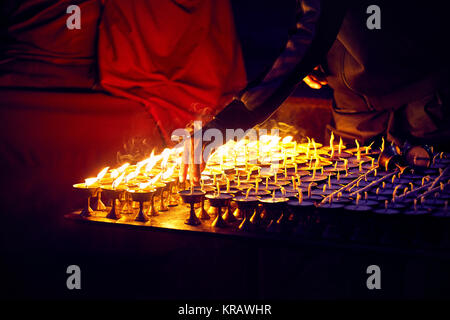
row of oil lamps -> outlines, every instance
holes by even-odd
[[[287,184],[285,180],[294,176],[298,179],[299,186],[302,182],[309,182],[308,191],[319,181],[323,181],[328,177],[330,187],[330,177],[336,173],[339,181],[339,174],[343,169],[348,175],[348,169],[359,165],[361,171],[362,165],[368,161],[369,148],[365,148],[366,155],[362,157],[359,144],[356,153],[356,157],[350,152],[343,151],[345,147],[340,139],[339,145],[335,145],[332,137],[329,147],[322,148],[322,146],[309,139],[307,144],[300,145],[292,141],[292,137],[286,137],[281,141],[275,137],[267,136],[267,139],[259,141],[255,144],[247,143],[228,144],[220,148],[211,158],[206,169],[205,174],[202,179],[202,190],[181,191],[178,195],[187,203],[194,203],[198,192],[204,192],[205,188],[211,188],[203,184],[211,184],[210,179],[213,185],[223,185],[226,178],[228,194],[224,193],[217,195],[217,199],[208,195],[211,206],[218,208],[230,195],[230,179],[234,179],[237,174],[237,186],[242,190],[251,186],[240,183],[241,176],[247,176],[246,183],[253,182],[254,194],[259,195]],[[111,209],[106,218],[117,219],[121,216],[116,201],[121,198],[126,200],[122,211],[130,210],[133,200],[141,205],[136,221],[147,221],[149,216],[157,215],[157,211],[167,211],[167,207],[177,205],[176,193],[180,188],[180,183],[174,176],[176,175],[175,164],[169,174],[162,173],[163,168],[153,169],[157,161],[161,160],[161,167],[167,167],[167,163],[179,163],[179,154],[166,149],[161,157],[152,157],[134,166],[126,165],[110,171],[106,168],[95,178],[86,179],[85,183],[77,184],[73,187],[86,195],[87,201],[81,213],[84,218],[91,215],[90,199],[94,196],[98,198],[96,209],[101,210],[106,209],[100,198],[102,194],[113,200]],[[188,224],[198,224],[199,220],[191,213]],[[144,202],[150,202],[150,210],[148,214],[144,211]],[[328,176],[324,174],[324,166],[331,166],[334,160],[334,167],[328,169]],[[294,179],[291,192],[297,192],[297,185]],[[265,176],[265,188],[259,188],[258,184],[262,181]],[[282,162],[281,168],[277,165],[274,173],[272,167],[275,163]],[[255,158],[255,155],[265,157],[264,164],[259,161],[260,157]],[[248,193],[243,203],[253,198]],[[219,226],[224,224],[219,220],[212,224]],[[156,210],[155,199],[159,200],[159,209]],[[141,174],[141,170],[144,166],[148,174]],[[126,174],[130,181],[123,183]],[[233,160],[229,159],[230,153],[235,155]],[[220,186],[216,187],[220,194]],[[221,174],[222,179],[216,179]],[[207,216],[202,212],[202,218]],[[274,180],[269,184],[269,179]],[[370,166],[374,166],[374,160]]]
[[[222,179],[216,185],[208,184],[179,191],[183,186],[177,179],[173,179],[152,185],[151,189],[141,190],[128,185],[127,189],[122,188],[114,189],[96,184],[86,187],[82,185],[74,185],[77,189],[85,193],[88,199],[81,215],[85,217],[91,215],[90,198],[94,196],[98,198],[96,209],[102,210],[106,209],[101,200],[102,193],[113,202],[106,218],[115,219],[121,218],[116,200],[121,198],[123,203],[122,212],[133,212],[133,201],[139,204],[139,211],[134,220],[143,222],[148,221],[150,216],[155,216],[160,211],[167,211],[169,206],[175,206],[179,203],[178,196],[186,203],[190,205],[190,212],[186,223],[190,225],[199,225],[201,220],[209,220],[211,215],[216,217],[211,226],[220,228],[241,219],[239,229],[246,230],[252,225],[260,225],[263,219],[267,224],[267,229],[271,230],[295,217],[316,209],[318,202],[323,221],[333,217],[332,212],[343,209],[360,213],[366,213],[373,211],[380,214],[389,215],[398,213],[406,207],[404,203],[389,201],[389,197],[403,183],[413,181],[418,189],[428,185],[430,179],[412,179],[411,175],[389,174],[380,174],[381,178],[375,176],[376,170],[372,169],[360,173],[343,175],[340,181],[335,177],[334,184],[331,184],[331,173],[322,188],[313,189],[315,182],[308,182],[308,194],[303,199],[303,192],[299,191],[295,178],[290,180],[283,176],[280,180],[268,183],[268,179],[257,188],[262,179],[258,175],[250,176],[250,180],[226,182]],[[437,199],[426,202],[422,199],[419,207],[415,198],[413,214],[417,214],[441,204]],[[382,185],[374,192],[368,192],[363,190],[375,182]],[[442,182],[436,187],[445,192],[448,198],[448,188]],[[358,181],[354,185],[361,188],[354,190],[350,187],[348,181]],[[341,191],[346,195],[332,195],[346,186],[350,189]],[[231,201],[237,205],[237,210],[233,211],[231,207]],[[197,217],[195,210],[195,204],[200,204]],[[205,200],[209,202],[210,208],[205,210]],[[384,202],[384,208],[378,208],[380,202]],[[352,202],[351,192],[356,192]],[[147,212],[144,203],[149,203]],[[397,183],[396,187],[392,189],[393,183]],[[366,194],[361,200],[361,194]],[[328,196],[330,201],[325,201]],[[387,185],[385,181],[391,181]]]
[[[284,140],[264,151],[273,151],[269,159],[262,163],[259,158],[250,161],[255,151],[245,145],[244,159],[230,159],[230,149],[223,149],[212,156],[201,180],[201,185],[194,187],[180,182],[177,176],[179,155],[175,152],[151,160],[161,160],[160,169],[154,169],[155,161],[150,161],[132,166],[123,166],[117,170],[110,170],[106,168],[92,181],[74,185],[75,189],[84,194],[87,200],[81,214],[84,218],[93,214],[90,202],[91,197],[97,197],[96,210],[107,210],[102,201],[102,196],[112,200],[112,205],[106,217],[112,219],[120,219],[121,213],[133,213],[138,203],[139,209],[135,221],[145,222],[160,212],[167,211],[169,207],[178,205],[181,201],[190,205],[190,211],[186,223],[190,225],[197,225],[213,216],[212,226],[220,228],[239,219],[239,229],[246,230],[252,224],[260,224],[262,219],[266,221],[268,230],[287,221],[296,215],[289,214],[300,211],[305,212],[320,207],[326,220],[327,212],[344,209],[361,213],[373,211],[383,214],[396,214],[414,198],[414,212],[419,214],[424,208],[440,204],[436,199],[436,192],[432,194],[435,199],[430,203],[419,197],[419,191],[426,191],[433,184],[432,189],[444,194],[448,184],[441,181],[437,185],[432,174],[419,180],[420,175],[395,171],[391,173],[381,171],[374,156],[378,153],[368,147],[360,148],[357,141],[355,149],[346,150],[341,141],[337,146],[331,139],[329,147],[324,147],[310,140],[307,144],[300,145],[290,140]],[[443,167],[447,166],[442,155],[437,158],[436,166],[442,159]],[[140,170],[145,166],[150,169],[147,174],[141,174]],[[211,207],[205,210],[205,199]],[[162,170],[172,163],[171,170]],[[197,216],[195,210],[196,205],[200,208]],[[233,212],[231,204],[238,208]],[[119,210],[118,199],[122,205]],[[282,163],[274,167],[275,162]],[[290,210],[283,214],[288,206]],[[416,205],[419,198],[421,205]],[[127,180],[122,177],[132,177]]]

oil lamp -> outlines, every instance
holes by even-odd
[[[243,231],[247,231],[249,230],[251,225],[250,220],[251,217],[257,208],[258,204],[258,198],[256,197],[240,196],[233,198],[233,201],[235,201],[237,205],[239,210],[241,211],[243,215],[243,219],[239,226],[239,230]]]
[[[97,200],[94,207],[94,211],[106,211],[107,208],[106,207],[101,198],[102,191],[101,188],[99,188],[97,189],[96,200]]]
[[[150,202],[152,195],[157,191],[154,189],[130,189],[126,191],[129,193],[133,200],[139,203],[139,211],[135,218],[135,221],[143,222],[147,222],[149,219],[148,215],[145,213],[144,208],[144,202]]]
[[[272,197],[268,197],[259,199],[263,206],[266,214],[263,219],[267,225],[266,231],[270,232],[274,232],[278,231],[277,224],[283,223],[287,220],[286,215],[287,215],[286,210],[286,205],[289,200],[288,198],[280,197],[275,197],[275,193],[273,193]]]
[[[201,202],[200,204],[200,208],[198,216],[199,219],[204,220],[208,220],[210,219],[210,215],[208,213],[205,209],[205,197],[203,197]],[[210,186],[201,185],[200,187],[194,187],[194,190],[199,190],[205,192],[205,194],[207,194],[215,191],[214,187]]]
[[[282,198],[288,198],[291,200],[295,198],[297,198],[298,192],[297,190],[288,190],[283,187],[281,187],[280,190],[276,190],[271,193],[275,193],[275,197]]]
[[[343,142],[341,137],[336,151],[336,147],[331,144],[333,143],[330,143],[330,149],[331,149],[328,155],[331,160],[336,160],[345,158],[349,158],[353,156],[353,153],[342,151],[346,148]]]
[[[180,183],[179,179],[174,179],[169,190],[169,194],[168,207],[174,207],[178,206],[178,201],[179,197],[178,192],[180,188]]]
[[[237,218],[234,216],[232,207],[231,206],[231,200],[228,204],[224,214],[223,213],[223,218],[225,222],[231,223],[237,221]],[[240,190],[238,189],[227,187],[227,188],[221,191],[221,193],[230,195],[234,198],[239,192],[240,194]]]
[[[218,189],[218,192],[214,194],[210,194],[206,195],[206,197],[209,201],[211,206],[215,208],[217,208],[217,214],[215,219],[211,225],[213,227],[219,228],[223,228],[228,226],[226,222],[224,220],[222,216],[222,208],[227,207],[228,207],[230,201],[233,197],[232,195],[226,194],[222,194],[220,193],[220,189]]]
[[[288,209],[292,214],[294,218],[293,219],[293,224],[298,226],[297,231],[298,234],[305,234],[308,223],[310,218],[313,214],[315,209],[315,206],[313,202],[304,200],[303,197],[303,193],[301,189],[298,189],[298,200],[291,200],[287,203]]]
[[[90,204],[91,200],[91,198],[95,196],[97,193],[99,187],[97,183],[96,185],[96,178],[92,178],[90,179],[86,179],[84,183],[73,184],[73,188],[76,190],[86,198],[86,200],[83,208],[80,214],[82,218],[83,217],[88,217],[92,216],[93,212],[93,211]],[[95,180],[91,180],[91,179],[95,179]]]
[[[179,195],[180,195],[184,203],[186,203],[190,205],[190,210],[189,217],[185,220],[185,224],[191,225],[192,226],[196,226],[201,224],[201,223],[200,219],[196,216],[195,211],[194,204],[199,203],[201,203],[203,198],[205,197],[205,192],[200,190],[194,190],[193,186],[192,185],[190,190],[187,190],[179,191]]]
[[[125,187],[122,183],[126,174],[125,170],[127,166],[127,163],[120,168],[116,170],[117,175],[111,173],[111,177],[114,179],[111,185],[101,185],[102,192],[107,198],[111,199],[112,203],[111,208],[106,217],[110,219],[117,220],[121,218],[121,214],[119,209],[117,206],[117,201],[120,197],[125,191]],[[122,172],[122,174],[119,173]]]
[[[130,215],[134,214],[134,209],[137,202],[134,202],[132,197],[131,196],[128,192],[122,192],[119,196],[119,203],[121,206],[120,210],[121,214]],[[135,184],[128,183],[127,186],[128,189],[133,189],[137,188],[137,185]],[[137,208],[139,205],[138,203]]]
[[[160,199],[160,206],[159,211],[162,212],[167,211],[170,209],[168,207],[170,203],[171,199],[171,194],[172,186],[175,181],[175,179],[166,180],[161,181],[165,186],[161,188]]]
[[[107,197],[112,200],[112,204],[111,208],[106,217],[106,218],[110,219],[117,220],[121,218],[121,212],[120,214],[119,209],[117,206],[117,201],[119,198],[121,193],[122,193],[126,190],[122,188],[121,189],[117,189],[114,187],[108,187],[104,186],[106,187],[102,187],[102,191],[105,195]]]
[[[90,200],[97,195],[99,200],[96,209],[103,208],[100,195],[114,199],[108,218],[120,219],[117,197],[127,199],[121,213],[137,213],[136,220],[144,222],[159,211],[166,211],[182,201],[191,206],[186,224],[195,225],[214,216],[212,226],[218,228],[231,225],[240,219],[239,230],[264,226],[267,231],[290,230],[292,226],[297,226],[297,234],[335,239],[344,234],[355,241],[370,241],[376,226],[381,230],[389,223],[395,232],[387,230],[383,236],[384,241],[392,241],[402,230],[396,229],[401,218],[402,224],[412,224],[416,230],[423,220],[442,210],[442,206],[450,197],[449,176],[443,172],[450,162],[450,154],[430,153],[429,167],[409,169],[404,172],[402,167],[393,165],[397,163],[395,146],[381,147],[381,152],[360,145],[360,141],[355,141],[356,148],[347,149],[341,138],[336,145],[332,133],[329,146],[325,147],[309,138],[307,143],[297,144],[292,137],[261,136],[258,141],[252,142],[245,139],[225,144],[209,159],[200,181],[200,187],[190,187],[172,178],[181,172],[182,149],[166,149],[159,155],[151,154],[150,158],[135,164],[127,164],[109,171],[106,167],[96,178],[92,178],[92,185],[74,185],[87,199],[81,216],[89,216],[92,212]],[[394,168],[393,172],[384,172],[382,168]],[[149,211],[144,211],[146,204],[150,202]],[[126,183],[121,185],[122,177]],[[144,189],[140,183],[147,184]],[[422,198],[419,205],[416,200]]]

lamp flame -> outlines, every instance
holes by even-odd
[[[112,184],[112,188],[115,189],[120,185],[125,176],[125,172],[124,172],[115,180],[114,180]]]
[[[96,182],[97,182],[98,179],[96,177],[94,178],[89,178],[85,179],[85,186],[87,187],[91,186]]]

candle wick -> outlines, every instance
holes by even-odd
[[[252,188],[251,186],[248,190],[247,190],[245,199],[247,200],[250,192]]]
[[[298,196],[299,204],[301,204],[303,200],[303,193],[301,188],[300,188],[296,191],[298,191]]]

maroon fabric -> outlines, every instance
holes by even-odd
[[[124,155],[149,155],[153,147],[162,146],[161,136],[154,120],[138,103],[125,99],[113,97],[102,93],[63,93],[0,89],[0,165],[2,172],[0,176],[0,191],[2,195],[2,207],[8,203],[15,208],[30,208],[26,206],[60,205],[68,210],[74,195],[71,185],[90,176],[94,176],[106,165],[118,165],[130,159]]]
[[[92,88],[96,80],[96,44],[98,33],[98,25],[101,13],[101,0],[28,0],[22,2],[9,14],[8,41],[1,55],[0,64],[0,86],[13,87],[58,88]],[[66,25],[66,20],[70,15],[65,12],[70,5],[78,5],[81,10],[81,29],[69,30]],[[15,0],[5,0],[16,2]]]
[[[135,100],[143,104],[156,120],[166,140],[170,141],[171,132],[177,128],[183,127],[193,119],[206,118],[213,114],[239,90],[246,86],[246,75],[239,43],[236,37],[231,8],[228,0],[154,0],[150,1],[134,0],[106,0],[99,36],[99,62],[101,86],[113,94]]]

